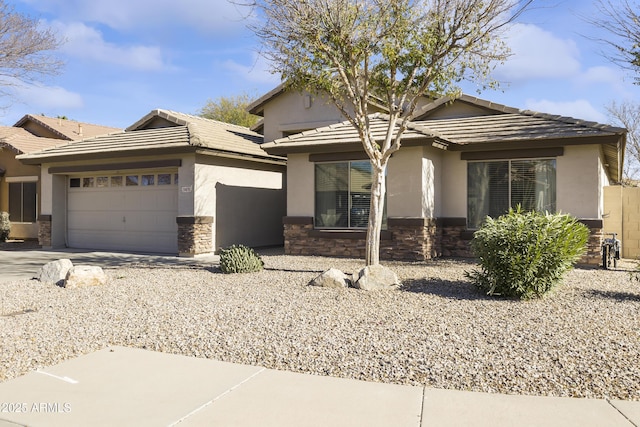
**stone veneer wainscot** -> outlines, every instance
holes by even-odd
[[[194,256],[200,254],[209,253],[213,251],[212,245],[213,225],[213,217],[209,216],[178,216],[176,220],[178,227],[178,252],[180,256]]]
[[[473,235],[473,231],[466,229],[466,218],[388,218],[388,227],[381,234],[380,255],[383,260],[423,261],[439,257],[473,257],[470,245]],[[314,255],[359,258],[365,257],[366,230],[326,230],[313,228],[313,217],[285,217],[283,221],[284,227],[285,253],[293,255]],[[578,264],[597,265],[601,262],[602,220],[580,220],[590,228],[590,236],[585,254]]]

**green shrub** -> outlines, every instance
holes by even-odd
[[[569,215],[532,212],[523,213],[519,208],[497,219],[488,218],[480,229],[475,234],[471,244],[474,254],[479,258],[481,269],[465,273],[477,286],[488,294],[527,299],[541,296],[550,291],[581,256],[584,252],[590,234],[588,228]]]
[[[5,242],[9,237],[11,226],[9,219],[9,214],[6,212],[0,212],[0,242]]]
[[[220,267],[223,273],[241,273],[262,271],[264,263],[260,257],[252,249],[242,245],[234,245],[220,251]]]

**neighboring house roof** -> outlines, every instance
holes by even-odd
[[[413,140],[422,139],[422,143],[429,143],[451,151],[480,151],[522,148],[545,148],[581,144],[602,144],[607,170],[614,181],[620,181],[626,137],[626,129],[571,118],[527,111],[523,111],[467,96],[462,96],[462,102],[469,102],[492,110],[492,114],[469,117],[447,118],[415,121],[411,123],[403,140],[404,144]],[[352,151],[361,142],[354,128],[347,121],[338,124],[279,139],[261,146],[271,154],[285,155],[289,153],[339,151]],[[385,133],[388,116],[380,114],[370,115],[376,141],[382,139]],[[444,106],[447,101],[443,97],[421,111],[422,117],[428,116],[428,112]]]
[[[38,127],[40,127],[51,133],[59,139],[68,140],[76,140],[84,138],[90,138],[96,136],[110,133],[120,131],[121,129],[105,126],[92,124],[65,119],[27,114],[18,121],[14,126],[31,130],[34,128],[29,124],[34,124]]]
[[[58,139],[45,138],[35,136],[21,127],[12,127],[2,126],[0,129],[0,147],[6,147],[11,149],[18,154],[27,154],[66,143]]]
[[[38,164],[44,161],[61,161],[85,158],[103,158],[109,155],[116,156],[149,154],[149,151],[160,153],[186,152],[201,149],[221,155],[248,157],[272,162],[285,163],[283,158],[266,154],[259,146],[262,136],[243,127],[215,121],[172,111],[155,109],[121,133],[111,134],[69,143],[65,145],[18,157],[26,164]]]

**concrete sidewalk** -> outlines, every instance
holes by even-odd
[[[278,371],[263,368],[122,347],[112,347],[59,364],[0,384],[0,426],[302,426],[411,426],[415,427],[440,426],[581,426],[640,426],[640,402],[634,402],[489,394],[367,382]]]
[[[137,264],[166,265],[204,265],[208,266],[219,263],[219,256],[211,254],[192,258],[158,254],[95,251],[78,249],[59,249],[53,250],[27,249],[25,250],[0,250],[0,282],[28,279],[35,277],[42,266],[51,261],[66,258],[71,260],[74,265],[86,264],[99,266],[103,268],[109,268],[122,267]]]

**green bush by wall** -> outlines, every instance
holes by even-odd
[[[11,226],[9,219],[9,214],[6,212],[0,212],[0,242],[5,242],[9,237]]]
[[[527,299],[542,296],[555,287],[560,281],[565,272],[571,269],[585,251],[589,235],[588,228],[569,215],[532,212],[523,212],[518,208],[496,219],[488,218],[483,225],[475,234],[471,244],[473,252],[480,259],[480,269],[465,273],[477,286],[488,294]]]
[[[264,263],[260,257],[252,249],[242,245],[233,245],[220,251],[220,268],[223,273],[241,273],[262,271]]]

